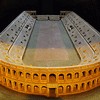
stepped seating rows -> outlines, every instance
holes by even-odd
[[[34,23],[29,20],[28,21],[23,29],[14,43],[12,47],[9,52],[9,55],[14,59],[17,61],[21,61],[23,56],[28,42],[31,34],[32,33],[32,29],[34,25]]]
[[[99,54],[100,48],[100,36],[97,31],[96,31],[89,26],[87,22],[86,22],[73,12],[69,12],[65,17],[61,19],[72,41],[76,49],[80,56],[81,60],[81,64],[90,63],[94,61],[94,62],[99,60],[100,58]],[[28,13],[24,11],[20,16],[15,19],[1,34],[0,37],[0,47],[1,45],[0,51],[4,53],[8,56],[13,60],[13,62],[21,63],[22,65],[22,59],[26,48],[31,34],[35,23],[35,19],[28,14]],[[39,15],[38,18],[45,20],[48,19],[48,17],[48,15],[46,16]],[[49,20],[54,20],[54,17],[57,18],[59,17],[57,15],[56,17],[52,15],[49,18],[52,18]]]
[[[12,25],[9,25],[8,29],[7,27],[5,31],[3,31],[1,36],[0,37],[0,42],[1,46],[5,48],[5,50],[9,50],[11,46],[14,42],[16,38],[17,38],[21,31],[23,27],[27,21],[27,16],[29,16],[25,14],[25,12],[22,14],[17,18],[16,19],[15,21],[10,24]],[[25,16],[26,16],[26,17],[25,18]],[[6,46],[5,47],[5,45],[6,45]],[[1,49],[2,51],[2,48]]]
[[[66,17],[62,19],[63,25],[64,23],[65,28],[67,31],[76,49],[79,54],[81,59],[81,63],[79,64],[86,64],[90,62],[91,62],[91,60],[93,57],[94,52],[93,51],[91,48],[81,35],[71,22],[67,17]]]
[[[21,58],[22,60],[23,53],[24,55],[25,49],[26,47],[30,36],[35,22],[35,18],[34,20],[28,13],[24,12],[19,16],[19,17],[15,19],[15,21],[10,24],[8,28],[6,28],[6,30],[2,32],[2,35],[0,37],[0,44],[1,48],[0,49],[1,51],[5,52],[6,55],[10,57],[11,60],[12,58],[13,62],[18,62],[16,63],[21,62],[22,64]]]
[[[23,26],[25,24],[25,22],[27,20],[28,13],[25,12],[25,11],[19,15],[19,16],[14,19],[0,34],[0,37],[3,34],[8,31],[9,28],[10,30],[11,26],[13,27],[13,26],[15,26],[14,28],[16,28],[19,27],[20,24]],[[25,19],[26,19],[26,20]],[[18,26],[17,25],[18,25]]]
[[[93,26],[91,26],[85,21],[76,14],[73,12],[72,12],[68,14],[67,17],[73,24],[81,34],[89,45],[91,45],[89,46],[93,49],[94,53],[93,59],[96,61],[99,61],[100,59],[100,55],[99,57],[100,51],[100,36],[99,32],[98,32],[93,28],[91,27]]]

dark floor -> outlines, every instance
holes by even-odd
[[[0,100],[100,100],[100,87],[98,87],[90,91],[79,94],[67,96],[56,98],[49,98],[41,96],[28,95],[19,93],[5,88],[6,87],[2,87],[0,84]]]

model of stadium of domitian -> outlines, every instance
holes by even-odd
[[[49,97],[58,97],[66,95],[75,94],[91,90],[92,89],[100,86],[100,33],[75,13],[71,11],[62,11],[61,10],[60,15],[36,15],[36,11],[24,11],[13,21],[0,33],[0,84],[12,90],[26,94],[41,95]]]

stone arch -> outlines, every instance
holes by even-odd
[[[17,89],[18,87],[17,82],[14,81],[14,89]]]
[[[20,90],[23,91],[24,91],[24,87],[23,83],[20,83]]]
[[[56,75],[54,74],[50,74],[49,77],[49,82],[56,82]]]
[[[12,87],[12,83],[11,80],[8,80],[8,86],[11,87]]]
[[[31,92],[31,85],[28,84],[27,87],[27,91],[30,92]]]
[[[59,80],[64,80],[64,75],[63,74],[59,74]]]
[[[97,79],[97,84],[100,84],[100,78]]]
[[[34,91],[35,93],[39,93],[39,88],[36,84],[34,87]]]
[[[95,75],[97,72],[97,68],[95,68],[94,71]]]
[[[81,86],[81,88],[79,89],[84,90],[85,84],[86,83],[82,83]]]
[[[86,71],[83,71],[82,74],[83,77],[87,76],[86,75]]]
[[[96,80],[93,80],[92,82],[92,86],[96,86],[95,85]]]
[[[31,74],[30,73],[26,73],[26,78],[31,78]]]
[[[63,93],[63,86],[59,86],[58,89],[58,93]]]
[[[16,76],[16,71],[14,70],[12,70],[14,76]]]
[[[4,85],[8,84],[7,83],[6,77],[5,79],[3,76]]]
[[[79,73],[77,71],[75,74],[75,78],[79,78]]]
[[[91,81],[87,82],[87,86],[85,87],[90,88],[90,82]]]
[[[47,93],[47,87],[46,86],[42,86],[42,88],[41,89],[43,94]]]
[[[2,67],[2,72],[5,73],[5,67]]]
[[[89,70],[88,73],[90,76],[92,74],[92,70]]]
[[[73,89],[75,90],[73,91],[77,91],[78,89],[78,84],[75,84]]]
[[[38,76],[39,78],[38,74],[34,74],[33,77],[33,79],[38,80]]]
[[[7,71],[8,71],[8,74],[11,74],[9,67]]]
[[[4,78],[4,82],[6,83],[6,78]]]
[[[23,72],[20,71],[19,74],[20,77],[23,77]]]
[[[66,87],[66,92],[71,92],[71,87],[72,86],[68,85]]]
[[[46,80],[46,74],[42,74],[41,76],[41,80]]]
[[[72,74],[70,73],[67,74],[67,79],[72,79]]]

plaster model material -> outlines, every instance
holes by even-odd
[[[64,12],[62,11],[60,15],[36,15],[36,12],[28,11],[24,11],[2,32],[0,34],[0,84],[8,88],[18,92],[29,94],[39,95],[43,95],[49,97],[56,97],[84,92],[92,89],[96,87],[100,86],[100,33],[96,30],[90,25],[76,14],[73,12]]]

